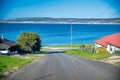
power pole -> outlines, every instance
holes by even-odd
[[[71,26],[70,32],[71,36],[71,49],[72,47],[72,31],[73,33],[72,27],[72,23]]]

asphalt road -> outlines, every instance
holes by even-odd
[[[120,80],[120,68],[113,66],[109,64],[106,64],[104,63],[91,60],[88,60],[81,58],[68,55],[65,54],[61,52],[57,52],[57,51],[55,52],[50,52],[46,57],[42,58],[39,59],[24,67],[17,72],[16,72],[8,77],[7,80]]]

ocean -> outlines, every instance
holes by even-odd
[[[26,24],[18,23],[20,24],[16,23],[0,23],[0,37],[3,33],[5,37],[5,38],[11,40],[16,41],[17,37],[21,34],[19,33],[26,32],[34,32],[40,35],[42,43],[42,46],[46,46],[63,45],[70,44],[71,42],[71,24]],[[94,40],[98,39],[104,36],[120,32],[120,24],[72,24],[72,43],[75,44],[93,44],[94,42]]]

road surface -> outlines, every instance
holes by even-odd
[[[26,66],[22,68],[17,72],[16,72],[8,77],[7,80],[120,80],[120,68],[113,66],[109,64],[104,63],[91,60],[88,60],[81,58],[68,55],[65,54],[61,52],[57,52],[52,51],[54,52],[50,52],[46,57],[42,58],[39,59]]]

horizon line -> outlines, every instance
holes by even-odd
[[[120,19],[120,17],[116,18],[82,18],[70,17],[72,18],[68,17],[69,18],[65,17],[20,17],[16,18],[12,18],[0,19],[0,20],[4,20],[15,19],[30,18],[50,18],[55,19],[60,18],[63,19],[61,18],[66,19]]]

